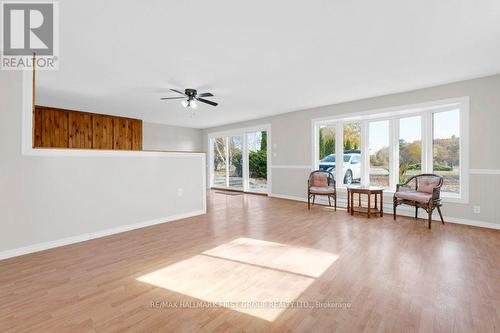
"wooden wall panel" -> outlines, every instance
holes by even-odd
[[[142,150],[142,120],[132,120],[132,150]]]
[[[69,112],[69,148],[88,149],[93,149],[92,120],[92,115],[87,113],[79,112]]]
[[[131,121],[130,119],[122,118],[113,118],[114,136],[114,144],[113,149],[118,150],[132,150],[132,140]]]
[[[54,148],[99,149],[114,150],[112,149],[127,150],[142,150],[142,120],[112,116],[69,110],[40,106],[36,106],[33,115],[33,147]]]
[[[34,109],[33,116],[33,147],[42,147],[42,110],[38,107]]]
[[[106,149],[113,150],[113,119],[111,116],[97,115],[93,115],[92,118],[93,144],[93,149]]]
[[[61,148],[68,148],[69,146],[68,116],[68,112],[63,110],[53,109],[47,108],[42,110],[42,147]]]

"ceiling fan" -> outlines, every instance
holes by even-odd
[[[197,109],[198,105],[197,101],[208,104],[212,106],[217,106],[218,103],[205,99],[204,97],[211,97],[215,95],[207,92],[205,93],[199,93],[194,89],[187,89],[183,92],[175,89],[170,89],[170,90],[184,96],[172,97],[164,97],[160,100],[183,99],[188,98],[182,101],[182,105],[186,108],[190,108]]]

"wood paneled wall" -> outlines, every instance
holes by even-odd
[[[34,148],[61,148],[123,150],[142,150],[142,120],[90,113],[56,108],[41,106],[36,106],[35,109],[33,122],[34,132]]]

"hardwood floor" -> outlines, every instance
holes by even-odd
[[[434,223],[432,230],[427,229],[425,221],[402,217],[393,223],[391,215],[369,220],[361,216],[350,216],[346,211],[317,206],[308,211],[304,203],[253,195],[229,196],[212,192],[209,196],[209,214],[10,259],[0,262],[0,332],[106,332],[121,331],[144,332],[212,332],[266,331],[339,332],[379,331],[392,332],[500,332],[500,231],[450,224]],[[228,307],[209,307],[203,302],[296,301],[291,308],[255,308],[242,304],[227,303]]]

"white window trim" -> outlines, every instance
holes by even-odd
[[[319,162],[319,127],[327,125],[335,125],[337,138],[336,143],[336,152],[343,153],[343,135],[338,135],[343,132],[343,124],[355,122],[361,123],[362,178],[362,182],[366,183],[369,178],[368,131],[368,124],[372,121],[389,120],[390,156],[390,189],[385,192],[392,195],[398,179],[396,171],[399,167],[399,122],[400,118],[422,116],[422,173],[432,173],[433,147],[433,136],[432,113],[460,109],[460,194],[442,192],[444,202],[469,203],[469,124],[470,96],[454,98],[423,103],[350,113],[333,116],[312,119],[312,167],[317,170]],[[342,179],[343,159],[337,159],[336,179]],[[341,189],[345,188],[343,182],[339,182]]]
[[[214,180],[213,149],[214,139],[222,137],[226,138],[228,141],[231,136],[242,136],[243,140],[242,143],[243,147],[242,151],[243,155],[243,191],[251,193],[263,193],[267,194],[272,193],[272,153],[271,149],[272,145],[271,124],[263,124],[254,126],[223,131],[208,133],[208,159],[209,161],[208,165],[209,187],[214,187],[213,180]],[[267,131],[267,187],[265,191],[251,190],[249,186],[248,178],[249,172],[247,165],[247,157],[248,153],[247,140],[247,134],[260,131]],[[232,187],[229,187],[228,180],[228,174],[226,174],[226,186],[224,187],[217,186],[217,188],[222,188],[236,190]],[[226,149],[226,156],[228,153],[229,140]]]

